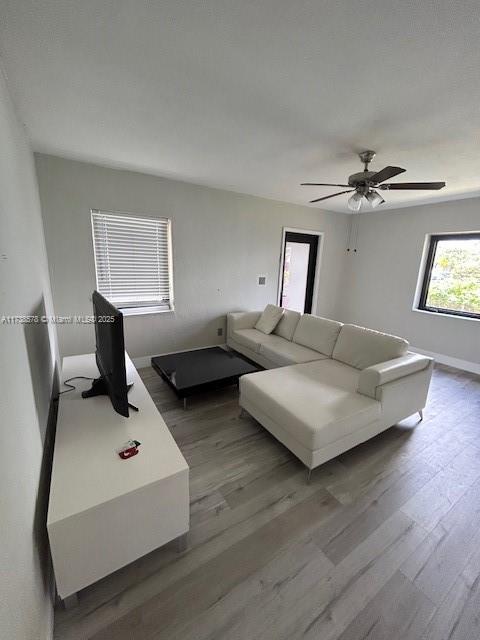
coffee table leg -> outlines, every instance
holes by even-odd
[[[187,408],[187,399],[185,396],[183,399],[183,409],[186,410]]]

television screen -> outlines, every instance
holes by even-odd
[[[83,392],[82,396],[87,398],[98,395],[108,395],[115,410],[124,417],[129,417],[128,388],[126,379],[124,334],[123,329],[123,314],[98,292],[94,291],[92,298],[95,321],[96,349],[96,362],[101,376],[93,382],[90,391]]]

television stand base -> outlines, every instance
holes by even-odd
[[[108,388],[104,378],[100,377],[93,380],[92,385],[90,389],[82,392],[82,398],[88,398],[103,395],[108,395]]]
[[[92,385],[90,389],[82,392],[82,398],[89,398],[102,395],[109,395],[107,385],[103,377],[100,377],[93,380]],[[129,408],[136,412],[139,411],[138,407],[130,403],[128,403]],[[134,383],[127,385],[127,392],[132,388],[133,384]]]

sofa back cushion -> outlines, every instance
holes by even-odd
[[[279,322],[284,312],[284,309],[278,306],[272,304],[268,304],[265,308],[255,325],[255,329],[256,329],[268,335],[272,332]]]
[[[405,355],[408,349],[409,343],[402,338],[354,325],[345,324],[341,329],[333,351],[332,358],[356,368],[361,369]]]
[[[293,341],[299,344],[315,350],[331,358],[334,347],[342,325],[342,323],[335,321],[308,314],[304,314],[300,319],[295,330]]]
[[[285,309],[283,314],[278,324],[274,329],[273,333],[287,340],[292,341],[293,336],[298,323],[301,317],[301,313],[296,311],[290,310]]]

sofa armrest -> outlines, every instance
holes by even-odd
[[[406,355],[381,363],[371,366],[362,370],[359,377],[357,391],[362,394],[374,398],[376,397],[377,387],[428,368],[433,359],[409,351]]]
[[[262,312],[258,311],[249,311],[245,312],[235,312],[227,314],[227,335],[231,336],[233,331],[241,329],[248,329],[253,328],[260,317]]]

